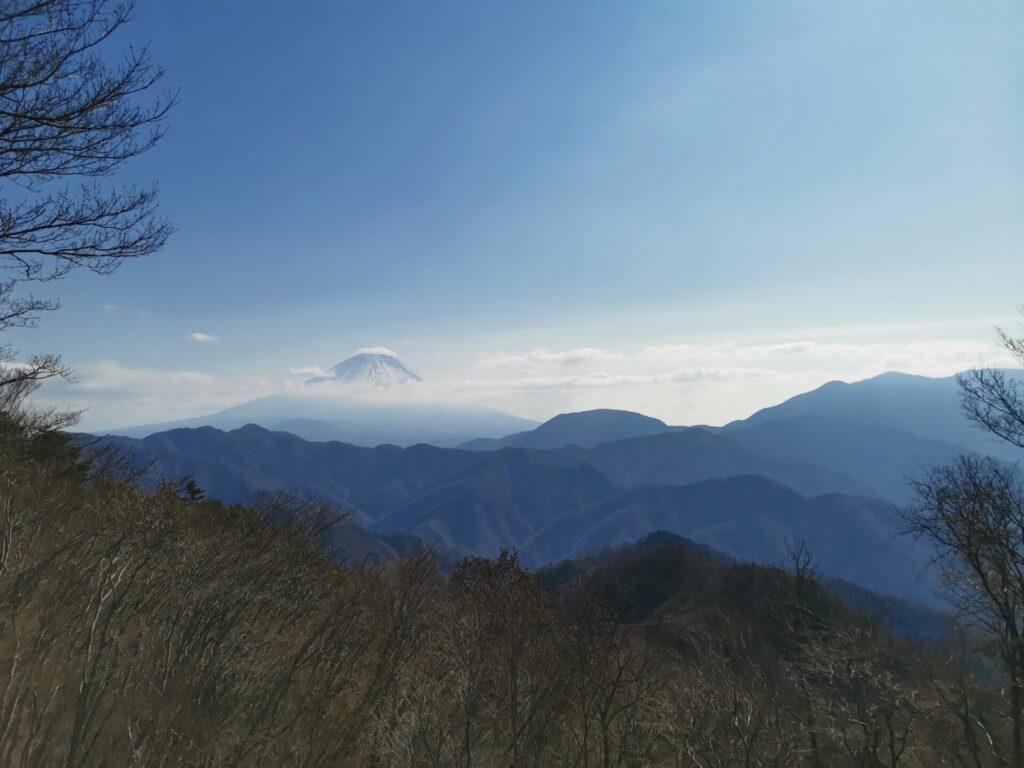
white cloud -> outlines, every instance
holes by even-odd
[[[83,429],[102,429],[173,420],[206,414],[279,390],[281,384],[264,378],[219,376],[195,371],[130,368],[112,360],[73,364],[75,382],[48,381],[32,399],[37,405],[86,410],[82,424]]]
[[[626,358],[623,355],[592,347],[583,347],[557,352],[553,352],[547,349],[538,349],[522,354],[500,355],[487,355],[480,358],[475,367],[486,368],[512,368],[554,366],[577,366],[622,361]]]
[[[697,368],[679,370],[672,373],[669,380],[676,383],[726,381],[740,379],[758,379],[776,377],[780,375],[778,371],[762,368],[729,368],[701,367]]]
[[[378,347],[368,347],[359,349],[353,354],[387,355],[397,357],[396,353],[387,347],[380,346]]]
[[[941,377],[978,365],[1012,366],[1013,361],[992,342],[964,339],[811,340],[797,337],[753,343],[734,341],[650,345],[619,353],[593,347],[576,347],[558,351],[542,348],[515,355],[484,354],[434,373],[435,380],[389,392],[360,395],[372,398],[453,402],[482,405],[537,419],[546,419],[560,412],[606,407],[640,411],[676,424],[724,423],[836,379],[856,381],[890,370]],[[82,428],[95,429],[159,422],[208,414],[269,393],[310,394],[303,381],[329,373],[319,366],[297,366],[265,378],[210,374],[196,371],[133,369],[116,362],[103,360],[74,366],[78,384],[48,383],[36,398],[39,404],[90,409]],[[322,386],[316,394],[355,396],[348,389]]]
[[[829,366],[838,371],[863,377],[891,370],[897,370],[924,375],[944,376],[977,365],[1007,365],[1011,362],[992,342],[972,340],[940,340],[858,343],[842,342],[792,341],[756,344],[741,344],[730,342],[698,345],[688,344],[648,346],[637,356],[637,360],[654,364],[678,364],[705,361],[768,362],[775,367],[791,368],[808,364]]]
[[[587,389],[598,388],[643,387],[676,383],[720,381],[770,377],[777,374],[773,371],[759,368],[693,368],[646,374],[616,374],[602,371],[579,375],[526,377],[506,379],[464,379],[438,383],[442,386],[461,391],[484,390],[513,391],[517,389]]]
[[[301,366],[289,368],[289,373],[294,376],[317,377],[327,377],[331,375],[331,370],[318,366]]]
[[[188,335],[188,339],[202,343],[209,343],[216,342],[220,339],[213,335],[201,332],[194,332]]]
[[[480,354],[473,367],[490,369],[488,378],[453,381],[451,386],[459,395],[536,418],[545,418],[561,411],[597,407],[616,407],[642,411],[674,423],[724,423],[832,380],[858,381],[891,370],[930,376],[946,376],[977,365],[1011,366],[1013,361],[989,339],[901,338],[893,332],[880,332],[868,339],[799,337],[750,341],[728,340],[642,346],[622,354],[590,354],[593,365],[571,375],[544,375],[560,364],[566,368],[571,355],[542,349],[515,355]]]

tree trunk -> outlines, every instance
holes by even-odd
[[[1024,752],[1022,752],[1022,710],[1022,690],[1019,671],[1014,669],[1010,685],[1010,699],[1012,734],[1012,748],[1011,763],[1014,768],[1024,768]]]

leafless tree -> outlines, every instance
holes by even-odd
[[[1007,707],[1011,733],[1010,764],[1016,768],[1024,767],[1024,489],[1015,471],[991,458],[966,456],[950,466],[932,470],[926,478],[916,484],[918,503],[904,511],[903,516],[911,532],[927,537],[936,547],[949,597],[956,606],[961,621],[994,641],[1006,681]]]
[[[902,512],[908,531],[926,538],[935,546],[949,596],[966,626],[992,640],[1003,672],[1010,737],[1007,763],[1015,768],[1024,768],[1024,487],[1016,469],[988,457],[964,456],[950,466],[933,469],[915,485],[917,502]],[[1024,448],[1024,392],[1019,381],[997,369],[976,369],[958,377],[965,416],[996,437]],[[999,336],[1004,348],[1024,364],[1024,340],[999,330]]]
[[[660,668],[656,652],[643,636],[641,626],[620,626],[614,614],[590,595],[574,595],[562,637],[564,662],[567,666],[566,695],[563,706],[563,727],[568,738],[568,745],[563,751],[567,763],[585,768],[642,765],[654,740],[651,731],[651,707],[658,697],[667,670]]]
[[[476,557],[465,560],[451,577],[453,598],[463,625],[462,635],[474,652],[463,659],[467,670],[467,729],[463,765],[477,765],[483,759],[514,766],[539,766],[550,764],[553,731],[566,671],[557,654],[559,649],[557,596],[544,591],[533,576],[520,565],[517,554],[505,551],[494,561]],[[475,720],[479,726],[475,735],[470,728]]]
[[[924,736],[943,756],[942,764],[964,768],[984,768],[991,765],[1007,765],[1010,757],[1003,752],[1007,742],[1002,736],[1004,718],[1000,698],[997,691],[982,683],[980,678],[988,676],[978,668],[977,661],[984,658],[978,654],[977,639],[967,627],[953,626],[949,642],[949,652],[945,658],[933,657],[928,670],[930,681],[929,690],[935,701],[933,715],[926,724],[930,732]]]
[[[177,97],[166,92],[142,106],[138,98],[156,88],[163,71],[151,63],[147,48],[129,48],[115,65],[108,62],[112,37],[132,18],[132,0],[9,0],[0,5],[0,266],[8,275],[0,281],[0,330],[34,326],[42,312],[57,308],[58,303],[23,290],[23,283],[55,281],[80,266],[99,274],[110,274],[125,260],[150,255],[163,247],[172,227],[157,214],[157,190],[100,183],[127,162],[150,149],[161,138],[162,122]],[[64,373],[58,358],[43,355],[0,375],[0,388]],[[10,363],[17,352],[8,345],[0,345],[0,363]]]
[[[966,416],[976,424],[999,438],[1024,449],[1024,383],[1008,375],[1002,369],[978,368],[960,375],[958,379],[961,390],[961,400]],[[1024,337],[1014,337],[1002,328],[996,331],[1004,349],[1024,366]],[[1024,307],[1020,311],[1024,317]]]
[[[800,764],[799,724],[783,704],[783,691],[774,675],[751,654],[745,634],[727,621],[714,627],[698,627],[688,631],[686,639],[690,651],[673,666],[660,696],[658,736],[668,745],[673,767],[698,766],[710,768],[769,768]]]

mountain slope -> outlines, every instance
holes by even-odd
[[[620,492],[621,488],[588,464],[576,464],[545,453],[509,449],[487,455],[485,460],[462,473],[418,495],[375,524],[374,531],[411,533],[450,548],[490,556],[496,555],[501,549],[518,547],[553,518],[567,510],[578,510]]]
[[[883,592],[926,602],[934,602],[932,581],[923,574],[931,553],[923,545],[903,537],[897,538],[899,527],[888,504],[875,499],[836,494],[808,498],[763,477],[741,476],[718,480],[710,480],[679,487],[645,487],[631,490],[582,510],[568,511],[539,531],[524,547],[524,557],[537,564],[576,556],[598,547],[627,544],[659,529],[681,535],[741,560],[777,565],[785,560],[789,543],[804,541],[818,560],[823,573]]]
[[[743,563],[689,539],[664,531],[657,531],[629,545],[604,549],[539,569],[538,577],[547,588],[581,588],[611,606],[622,621],[644,622],[698,618],[707,612],[734,611],[740,620],[749,621],[770,617],[765,604],[790,600],[791,576],[781,570]],[[940,641],[948,632],[948,618],[935,608],[871,591],[842,580],[819,576],[818,584],[853,610],[888,628],[897,635],[925,642]]]
[[[968,451],[966,447],[916,435],[891,427],[868,424],[846,417],[825,414],[773,418],[747,423],[740,423],[719,434],[723,434],[739,446],[757,455],[774,457],[780,461],[792,464],[815,463],[852,479],[864,489],[862,493],[904,503],[912,498],[911,479],[922,475],[928,467],[946,464]]]
[[[211,496],[232,504],[259,490],[293,490],[343,506],[359,506],[358,520],[365,523],[394,508],[423,490],[479,461],[481,457],[475,453],[420,445],[405,449],[390,445],[367,448],[335,442],[310,442],[285,432],[271,432],[255,425],[249,425],[227,433],[210,427],[174,430],[139,439],[116,437],[103,438],[103,443],[132,451],[141,463],[154,463],[154,469],[168,476],[191,475]]]
[[[807,417],[835,419],[840,418],[862,425],[890,428],[1014,461],[1020,459],[1019,450],[993,439],[966,419],[961,412],[958,387],[955,377],[934,378],[891,372],[861,381],[850,383],[835,381],[771,407],[759,411],[747,419],[731,423],[723,429],[728,432],[782,418]],[[1006,371],[1008,376],[1024,380],[1024,371]]]
[[[522,447],[538,449],[555,449],[573,445],[588,448],[613,440],[651,435],[669,431],[669,427],[660,420],[634,412],[609,409],[592,410],[558,415],[532,430],[511,435],[498,439],[478,439],[459,446],[471,450],[493,450],[503,447]]]
[[[421,445],[405,448],[385,445],[370,449],[335,442],[317,443],[250,425],[227,433],[210,428],[164,432],[141,440],[108,437],[107,443],[130,449],[165,475],[192,475],[212,496],[231,502],[259,490],[295,490],[353,510],[352,520],[377,534],[398,533],[419,536],[449,551],[492,555],[507,547],[520,547],[526,560],[537,565],[600,546],[629,542],[661,528],[683,534],[740,558],[776,563],[784,556],[786,540],[805,538],[822,562],[822,571],[889,593],[920,598],[910,572],[918,561],[891,543],[892,525],[882,514],[885,503],[847,494],[857,487],[853,480],[807,464],[788,463],[752,454],[725,434],[693,429],[605,443],[589,450],[577,447],[541,451],[516,447],[481,453]]]
[[[703,480],[746,474],[764,475],[806,494],[817,494],[838,491],[852,493],[868,493],[870,489],[862,483],[833,470],[803,461],[788,462],[747,450],[728,435],[701,428],[691,428],[639,438],[633,438],[604,443],[587,452],[585,459],[616,481],[626,486],[660,485],[683,485]]]
[[[476,452],[419,445],[403,449],[393,445],[382,445],[372,449],[336,442],[310,442],[285,432],[272,432],[252,424],[226,432],[209,427],[173,430],[155,434],[141,440],[118,437],[107,438],[107,442],[134,450],[142,461],[156,461],[158,470],[171,475],[192,475],[213,495],[230,503],[257,489],[294,488],[331,501],[359,505],[372,520],[390,513],[418,493],[473,466],[504,460],[507,451],[530,452],[519,448],[493,452]],[[694,429],[602,444],[591,450],[574,447],[542,452],[546,461],[568,466],[590,465],[622,489],[647,485],[681,485],[711,478],[747,474],[763,474],[809,495],[834,491],[863,492],[854,480],[813,466],[770,460],[746,451],[727,436]]]
[[[720,428],[697,428],[729,440],[731,447],[720,441],[702,443],[694,430],[647,423],[646,439],[631,443],[611,425],[604,430],[597,414],[622,412],[587,412],[560,416],[531,431],[510,435],[498,440],[475,440],[464,446],[473,449],[493,449],[504,444],[543,447],[576,444],[594,448],[593,463],[616,480],[628,484],[683,484],[710,477],[721,477],[749,472],[775,478],[803,493],[814,494],[837,491],[880,497],[901,504],[912,499],[911,479],[920,476],[928,467],[945,464],[966,452],[985,452],[1007,461],[1020,461],[1022,452],[980,431],[962,416],[956,377],[938,378],[889,373],[855,383],[832,382]],[[574,418],[583,424],[592,419],[594,429],[572,429]],[[1010,377],[1024,376],[1020,371],[1007,371]],[[686,438],[673,438],[676,433],[687,434]],[[603,443],[622,443],[610,447]]]

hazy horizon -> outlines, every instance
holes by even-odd
[[[276,378],[242,380],[244,387],[217,392],[217,411],[268,396],[340,400],[350,402],[480,406],[543,422],[561,413],[599,409],[618,409],[639,412],[678,426],[703,425],[720,426],[835,380],[854,382],[889,373],[911,373],[906,368],[936,367],[913,375],[942,378],[978,366],[1016,366],[1003,349],[957,367],[949,363],[974,351],[989,352],[985,344],[949,342],[911,344],[902,349],[887,345],[816,344],[812,341],[742,347],[727,343],[716,345],[649,348],[632,357],[594,348],[576,349],[558,353],[538,349],[524,355],[478,359],[473,373],[484,375],[537,362],[538,367],[562,367],[562,375],[513,378],[428,379],[381,390],[356,385],[325,388],[310,383],[330,372],[328,367],[313,366],[294,368]],[[123,374],[133,375],[107,360],[91,367],[85,388],[96,393],[93,400],[75,400],[79,383],[50,382],[48,395],[37,399],[43,404],[84,409],[79,428],[100,432],[211,416],[215,410],[194,411],[196,401],[188,400],[183,410],[170,409],[155,400],[168,392],[179,398],[198,385],[212,384],[210,378],[198,372],[175,372],[170,382],[141,382],[156,407],[132,417],[119,398],[92,383]],[[740,356],[834,363],[841,355],[867,362],[866,373],[839,377],[822,370],[764,368],[696,367],[646,375],[615,374],[587,369],[608,365],[626,366],[637,361],[670,360],[680,355],[687,358]],[[683,385],[705,401],[682,401],[674,411],[659,408],[658,400],[645,400],[644,395],[673,392]],[[384,352],[403,359],[390,348],[378,347],[353,350],[354,356],[364,352]],[[672,413],[695,414],[716,413],[709,419],[673,417]],[[148,421],[143,416],[148,412],[171,415]]]

